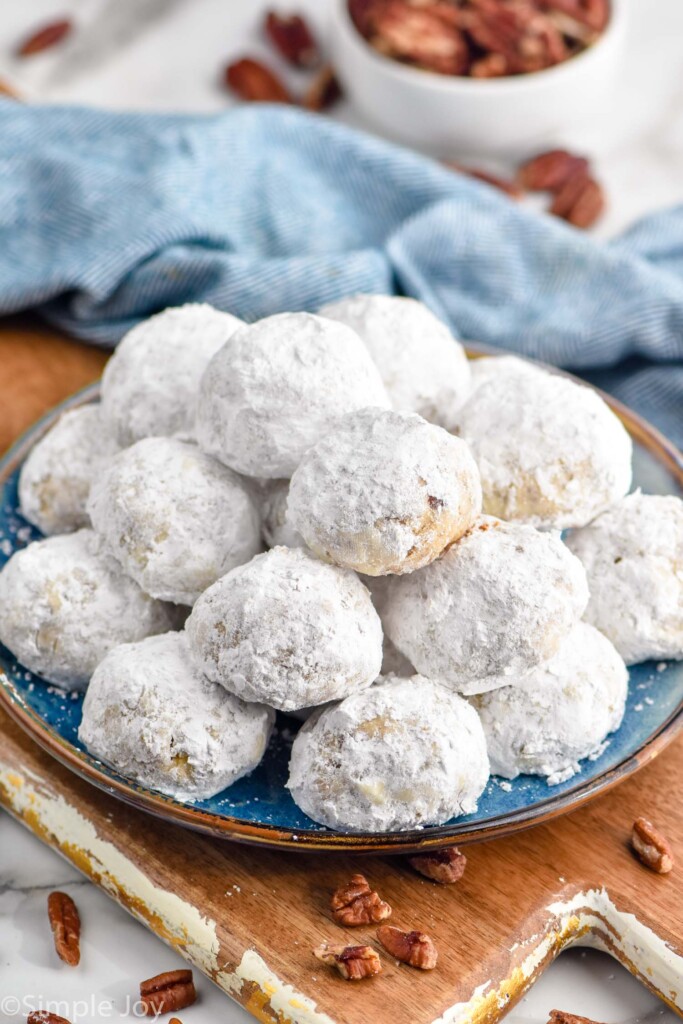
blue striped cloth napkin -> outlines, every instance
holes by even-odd
[[[322,303],[359,291],[399,292],[421,298],[461,336],[570,368],[613,392],[683,445],[683,206],[647,217],[615,241],[603,244],[557,220],[525,210],[485,185],[449,171],[419,155],[305,112],[283,107],[249,106],[217,116],[127,114],[89,109],[33,107],[0,100],[0,314],[33,308],[67,332],[100,345],[112,345],[139,319],[169,305],[201,299],[249,320],[283,310],[315,309]]]

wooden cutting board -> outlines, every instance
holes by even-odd
[[[683,776],[683,743],[675,743],[644,770],[599,800],[566,817],[509,838],[467,848],[468,870],[459,884],[443,888],[417,877],[404,859],[292,854],[254,849],[194,834],[150,817],[97,790],[55,762],[0,711],[0,803],[262,1021],[283,1024],[447,1024],[498,1021],[564,948],[577,943],[606,949],[675,1010],[683,1015],[683,815],[679,781]],[[382,977],[350,985],[314,959],[310,950],[321,942],[372,942],[371,929],[342,930],[329,919],[329,893],[354,871],[362,871],[394,908],[393,923],[429,932],[441,951],[437,970],[423,974],[385,958]],[[105,355],[34,328],[15,324],[0,332],[1,448],[49,407],[99,374]],[[639,865],[627,844],[633,819],[642,813],[651,818],[666,832],[681,863],[670,876],[657,876]]]

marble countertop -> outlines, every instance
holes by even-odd
[[[270,5],[262,0],[29,0],[24,3],[4,3],[0,25],[0,73],[30,101],[86,103],[118,108],[211,111],[227,109],[233,101],[220,85],[220,71],[228,60],[246,52],[268,55],[257,29],[262,11]],[[18,1021],[32,1008],[50,1007],[76,1024],[108,1019],[134,1020],[137,985],[142,978],[182,965],[180,958],[0,810],[0,1024]],[[683,4],[678,0],[623,0],[629,12],[629,35],[618,108],[599,139],[585,139],[586,150],[596,154],[598,173],[607,186],[610,207],[598,233],[612,236],[642,214],[683,200],[683,64],[679,55],[683,29]],[[677,1019],[607,955],[575,949],[562,955],[508,1018],[512,1024],[545,1024],[550,1008],[557,1007],[614,1024],[671,1024]],[[83,918],[83,959],[77,972],[56,961],[46,917],[46,896],[56,886],[74,894]],[[65,46],[21,63],[11,56],[18,40],[42,22],[67,13],[77,20],[82,32]],[[181,1014],[184,1024],[212,1024],[219,1019],[235,1024],[253,1019],[204,979],[199,978],[199,1003]],[[324,39],[328,0],[298,0],[275,5],[307,11]],[[333,116],[364,128],[355,112],[342,102]]]

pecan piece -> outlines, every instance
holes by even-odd
[[[431,938],[426,934],[416,930],[408,932],[392,926],[383,926],[377,929],[377,938],[385,950],[396,959],[416,968],[424,970],[431,970],[436,967],[438,956],[436,948]]]
[[[370,33],[369,40],[377,50],[385,55],[437,73],[449,75],[463,75],[469,63],[469,51],[462,32],[433,11],[431,6],[415,8],[405,0],[387,0],[369,15]]]
[[[579,1016],[560,1010],[551,1010],[549,1019],[547,1024],[599,1024],[597,1022],[585,1017]]]
[[[467,862],[466,856],[456,847],[451,847],[413,856],[408,858],[410,864],[417,872],[430,879],[441,884],[451,884],[456,882],[463,876]]]
[[[336,968],[345,980],[354,981],[361,980],[381,973],[382,969],[380,958],[375,950],[371,947],[366,945],[352,946],[331,946],[324,944],[313,951],[316,958],[327,964]]]
[[[335,921],[343,926],[350,927],[379,923],[391,915],[392,909],[389,904],[381,900],[378,893],[370,889],[369,884],[363,874],[354,874],[348,883],[340,887],[333,893],[330,903]]]
[[[633,847],[639,859],[645,866],[658,873],[663,874],[669,873],[674,865],[673,853],[667,840],[648,819],[640,817],[634,821],[631,838]]]
[[[609,0],[539,0],[540,6],[552,10],[561,12],[599,32],[605,28],[609,20],[610,13],[609,6]]]
[[[291,103],[292,99],[286,87],[274,72],[259,61],[249,58],[244,58],[227,66],[225,73],[225,83],[236,95],[245,100],[257,102],[272,102]]]
[[[47,24],[35,31],[24,40],[16,50],[16,55],[20,57],[27,57],[44,51],[58,44],[71,32],[73,25],[71,19],[65,18]]]
[[[585,158],[574,155],[564,149],[555,149],[537,155],[522,165],[518,173],[518,180],[521,186],[532,191],[558,191],[569,178],[588,173],[588,162]]]
[[[511,73],[509,64],[507,59],[504,55],[497,53],[490,53],[474,61],[470,68],[470,76],[476,78],[493,78],[505,76]]]
[[[341,98],[341,89],[333,68],[329,65],[325,65],[318,73],[309,87],[303,99],[303,107],[313,111],[321,111],[329,108]]]
[[[47,1010],[36,1010],[31,1012],[27,1015],[26,1024],[70,1024],[69,1020]]]
[[[284,59],[294,66],[306,68],[316,67],[320,62],[320,55],[318,47],[308,24],[300,14],[284,15],[275,11],[268,11],[265,20],[265,30],[267,35],[272,43]]]
[[[62,961],[71,966],[78,966],[80,959],[80,935],[81,925],[78,910],[71,896],[63,892],[57,891],[48,894],[48,916],[54,939],[55,950]]]
[[[467,12],[466,25],[469,34],[477,46],[487,54],[495,53],[504,56],[511,74],[537,71],[564,61],[569,55],[561,33],[549,19],[527,0],[510,0],[504,5],[497,0],[471,0],[471,9]]]
[[[181,969],[162,973],[140,983],[140,998],[142,1006],[146,1015],[151,1016],[183,1009],[193,1004],[196,999],[196,992],[193,980],[192,970]]]
[[[588,228],[595,222],[603,211],[605,205],[604,194],[601,187],[595,180],[584,174],[579,174],[568,179],[562,187],[556,194],[550,209],[551,213],[567,221],[576,227],[583,228]]]

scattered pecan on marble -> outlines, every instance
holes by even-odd
[[[225,81],[227,86],[242,99],[257,102],[269,102],[292,103],[292,98],[287,89],[278,76],[260,61],[250,58],[244,58],[228,65],[225,71]]]
[[[55,949],[61,960],[70,966],[77,966],[80,961],[80,937],[81,925],[78,910],[71,896],[64,892],[56,891],[49,894],[47,904],[49,921],[53,933]]]
[[[320,64],[320,54],[317,43],[307,22],[300,14],[293,14],[288,15],[271,10],[266,14],[265,23],[265,31],[268,37],[279,53],[292,65],[303,68],[314,68]]]
[[[187,969],[182,969],[162,973],[140,983],[140,1000],[146,1015],[151,1016],[181,1010],[193,1004],[196,999],[196,992],[193,980],[192,970]]]
[[[73,27],[72,21],[66,17],[44,25],[25,38],[16,50],[16,55],[20,57],[27,57],[44,51],[58,44],[69,35]]]

